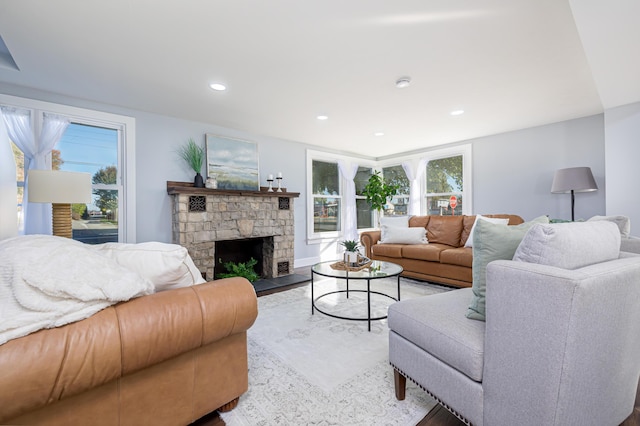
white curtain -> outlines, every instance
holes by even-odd
[[[358,168],[358,164],[353,164],[340,160],[338,163],[340,174],[345,183],[342,198],[344,204],[343,233],[343,238],[346,240],[358,240],[356,202],[356,192],[354,179],[357,173]]]
[[[18,235],[17,208],[17,199],[16,168],[14,158],[9,138],[7,134],[5,126],[0,118],[0,240]],[[0,117],[2,113],[0,110]]]
[[[26,171],[23,204],[24,226],[24,234],[52,234],[51,213],[51,205],[42,203],[29,203],[27,186],[28,180],[28,171],[33,169],[44,170],[51,170],[51,151],[62,136],[70,122],[67,118],[49,114],[44,114],[40,137],[36,140],[32,129],[29,111],[20,110],[13,108],[3,107],[2,111],[8,135],[24,154]]]
[[[421,201],[422,194],[420,188],[420,182],[426,172],[426,166],[428,162],[428,158],[423,158],[417,161],[406,161],[401,164],[410,183],[410,189],[408,211],[408,215],[420,215]]]

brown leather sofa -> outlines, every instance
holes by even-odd
[[[243,278],[229,278],[141,297],[109,307],[86,319],[57,328],[44,330],[0,344],[0,424],[95,425],[186,425],[219,408],[231,410],[248,387],[246,330],[252,325],[257,315],[257,299],[252,285]]]
[[[360,238],[361,243],[365,249],[366,256],[372,259],[392,262],[401,265],[404,269],[403,276],[459,287],[472,287],[472,263],[473,259],[472,248],[464,247],[475,221],[476,216],[449,216],[428,215],[424,216],[412,216],[409,220],[409,227],[426,227],[429,244],[378,244],[381,234],[380,230],[362,232]],[[504,214],[482,215],[488,217],[509,219],[508,225],[515,225],[525,222],[520,216]]]

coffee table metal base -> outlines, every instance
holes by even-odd
[[[397,298],[382,292],[371,290],[371,281],[383,277],[371,276],[373,277],[357,278],[367,280],[367,290],[353,289],[349,289],[349,276],[339,276],[317,272],[312,267],[311,278],[311,301],[312,315],[316,310],[321,313],[328,316],[339,319],[357,321],[368,321],[368,331],[371,331],[371,321],[386,319],[387,315],[374,317],[371,316],[371,294],[383,296],[394,301],[400,301],[400,274],[402,267],[398,272],[391,275],[385,275],[386,278],[396,275],[397,279]],[[345,293],[347,300],[351,292],[356,293],[367,293],[367,317],[348,317],[330,313],[318,307],[315,303],[324,297],[335,294]],[[342,279],[346,280],[346,290],[339,290],[333,291],[314,297],[314,274],[331,277],[337,280]]]
[[[368,316],[363,318],[347,317],[329,313],[321,309],[314,303],[314,309],[323,314],[334,318],[341,319],[359,321],[372,321],[386,319],[388,316],[370,317],[370,303],[368,303]],[[359,290],[339,290],[324,294],[315,298],[314,302],[316,302],[324,297],[332,294],[341,293],[358,292],[371,294],[375,294],[383,296],[395,301],[398,301],[398,299],[392,296],[379,292],[375,291]],[[369,332],[370,330],[370,323],[369,325]]]

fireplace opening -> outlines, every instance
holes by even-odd
[[[268,276],[268,268],[264,265],[268,265],[273,255],[273,237],[264,237],[262,238],[257,238],[217,241],[215,243],[215,253],[214,274],[217,279],[217,274],[228,272],[223,264],[227,262],[232,262],[236,263],[247,262],[252,258],[256,259],[257,263],[254,267],[255,272],[261,277],[264,278]]]

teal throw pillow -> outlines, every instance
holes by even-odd
[[[537,223],[547,224],[549,221],[547,216],[542,216],[519,225],[507,226],[486,221],[477,221],[474,232],[472,286],[473,298],[466,315],[469,318],[484,321],[485,317],[486,271],[488,263],[495,260],[511,260],[524,236],[531,227]]]

